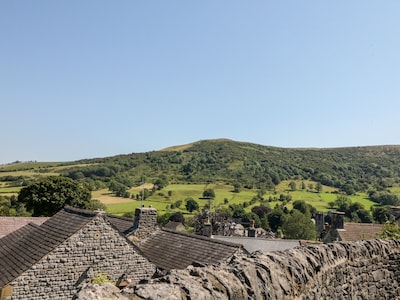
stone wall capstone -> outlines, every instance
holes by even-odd
[[[139,284],[125,289],[124,293],[132,295],[132,299],[159,299],[160,293],[174,295],[174,299],[307,299],[395,299],[400,296],[400,240],[368,240],[355,242],[312,245],[284,251],[273,252],[266,254],[258,252],[251,255],[235,255],[228,261],[217,266],[197,267],[191,266],[185,270],[172,270],[168,275],[145,284]]]

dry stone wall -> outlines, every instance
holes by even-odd
[[[79,290],[80,286],[97,275],[104,274],[115,282],[122,278],[134,282],[140,279],[149,279],[155,273],[155,266],[142,256],[138,254],[135,247],[123,236],[116,231],[104,217],[100,215],[46,256],[39,262],[12,282],[13,296],[9,299],[72,299],[73,295]]]
[[[129,294],[131,299],[160,299],[166,295],[171,295],[170,299],[232,299],[236,300],[249,299],[395,299],[400,296],[400,241],[376,240],[348,243],[338,243],[314,245],[280,252],[272,252],[268,254],[256,253],[252,255],[237,255],[218,266],[196,267],[192,266],[185,270],[175,270],[161,278],[127,288],[124,293]]]

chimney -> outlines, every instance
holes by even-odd
[[[331,217],[332,215],[331,225],[332,229],[344,229],[344,217],[345,213],[343,212],[332,212]]]
[[[315,214],[315,218],[316,226],[318,232],[321,233],[325,230],[325,217],[323,213],[319,212]]]
[[[256,237],[256,232],[255,225],[254,227],[255,222],[252,218],[250,221],[250,226],[248,230],[248,237]]]
[[[208,216],[207,218],[203,225],[203,236],[211,237],[212,235],[212,225]]]
[[[146,238],[146,237],[157,229],[157,210],[151,206],[147,208],[143,206],[139,208],[136,208],[135,213],[135,215],[133,227],[133,232],[134,236],[140,239]]]

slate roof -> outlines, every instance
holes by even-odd
[[[382,224],[360,223],[345,223],[344,226],[344,230],[342,229],[337,229],[337,233],[339,234],[341,240],[344,241],[354,241],[361,240],[374,239],[376,238],[376,234],[382,230],[383,226]]]
[[[178,269],[183,269],[194,263],[207,264],[215,264],[230,257],[242,247],[239,245],[212,239],[207,237],[179,232],[174,230],[162,229],[156,231],[138,245],[144,256],[160,268],[165,270]]]
[[[68,207],[65,208],[50,218],[40,226],[30,223],[26,226],[0,239],[0,289],[13,280],[36,263],[42,258],[71,236],[78,231],[93,219],[99,213]]]
[[[40,225],[48,219],[50,218],[46,217],[0,217],[0,238],[1,238],[10,233],[26,225],[31,222]]]
[[[126,235],[132,231],[133,231],[133,226],[134,222],[133,219],[111,215],[107,214],[107,218],[119,231],[125,235]]]
[[[275,239],[256,238],[248,237],[242,237],[220,236],[214,236],[214,239],[216,239],[242,245],[246,250],[250,253],[257,251],[262,251],[260,252],[267,253],[273,251],[283,251],[289,249],[293,249],[293,248],[301,246],[300,240]]]

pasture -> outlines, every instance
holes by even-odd
[[[145,200],[143,201],[143,205],[147,206],[151,205],[157,209],[160,215],[170,211],[170,206],[181,199],[182,203],[179,208],[175,208],[171,211],[180,211],[183,213],[188,213],[185,208],[185,200],[190,197],[197,201],[201,209],[210,202],[206,199],[202,199],[202,195],[205,189],[213,189],[215,193],[215,199],[210,200],[211,210],[222,207],[227,207],[232,204],[241,204],[245,202],[249,203],[257,194],[257,190],[243,189],[238,193],[233,192],[233,186],[222,184],[170,184],[165,188],[156,192]],[[286,205],[290,210],[292,207],[292,203],[297,200],[303,200],[317,209],[317,211],[324,212],[331,210],[329,203],[335,201],[337,197],[337,191],[333,188],[323,186],[322,193],[306,190],[298,190],[292,191],[287,188],[290,181],[286,181],[278,185],[275,191],[267,191],[263,198],[267,200],[271,197],[273,201],[264,201],[263,205],[267,205],[272,208],[278,204],[282,204],[282,202],[276,199],[282,194],[291,196],[291,200]],[[106,190],[102,190],[98,196],[99,192],[94,192],[93,197],[98,199],[107,205],[107,212],[112,214],[121,215],[127,212],[131,212],[142,205],[142,201],[125,198],[121,198],[115,197]],[[355,195],[349,196],[352,202],[358,202],[362,204],[368,211],[375,203],[367,199],[367,195],[363,193]],[[140,194],[142,188],[137,188],[129,190],[133,194]],[[248,213],[254,205],[261,205],[259,201],[246,207],[245,209]]]

